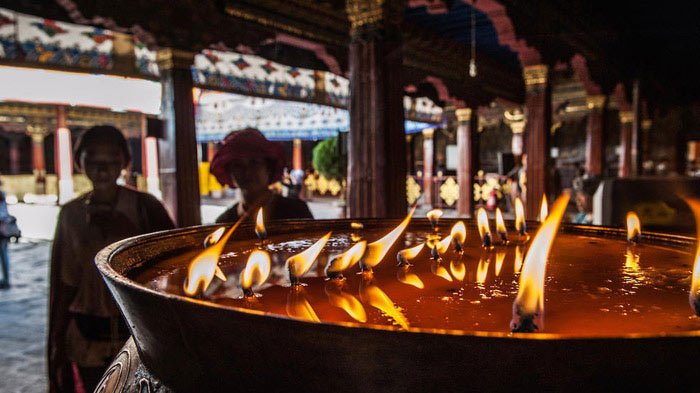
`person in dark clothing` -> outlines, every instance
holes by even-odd
[[[119,130],[111,126],[96,126],[86,131],[76,145],[74,155],[76,167],[83,170],[91,182],[94,189],[65,204],[60,211],[51,253],[49,307],[48,364],[50,392],[74,392],[77,385],[87,391],[93,391],[107,367],[121,348],[129,335],[127,326],[94,263],[95,254],[107,245],[131,236],[173,228],[173,223],[161,203],[153,196],[116,184],[121,172],[128,164],[131,156],[125,139]]]
[[[4,233],[0,230],[0,274],[2,274],[2,280],[0,280],[0,289],[8,289],[10,285],[9,260],[8,245],[10,238],[6,237]],[[10,219],[15,219],[9,214],[8,210],[5,193],[1,190],[2,182],[0,179],[0,222],[5,222],[6,219],[8,224]]]
[[[234,187],[239,187],[241,191],[241,200],[219,216],[215,222],[220,223],[234,222],[247,211],[250,215],[250,221],[255,218],[253,212],[248,210],[254,207],[262,206],[265,220],[294,219],[312,219],[313,217],[305,202],[298,199],[286,198],[271,191],[269,185],[281,179],[285,162],[283,150],[279,143],[268,141],[259,130],[248,128],[232,132],[227,135],[212,161],[211,172],[221,184],[225,184]]]

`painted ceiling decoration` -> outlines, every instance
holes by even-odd
[[[110,30],[61,22],[23,14],[0,8],[0,59],[18,60],[21,52],[24,61],[60,65],[64,66],[110,70],[113,64],[112,47],[114,35]]]
[[[220,140],[228,131],[248,126],[258,126],[272,139],[323,139],[349,129],[349,117],[346,109],[349,103],[349,79],[331,72],[284,65],[256,55],[209,49],[196,55],[192,69],[194,84],[202,89],[224,91],[232,94],[204,94],[199,102],[198,131],[202,141]],[[114,44],[116,34],[126,39],[134,53],[127,60],[132,63],[133,75],[156,80],[159,75],[155,52],[135,36],[94,27],[45,19],[0,8],[0,59],[43,64],[50,68],[81,68],[111,72],[120,56]],[[442,123],[442,108],[426,97],[404,97],[404,103],[407,134]]]
[[[295,139],[310,140],[319,140],[335,136],[340,132],[348,131],[350,126],[349,114],[346,109],[307,103],[276,99],[256,97],[216,91],[197,89],[195,93],[197,100],[196,122],[198,142],[219,142],[231,131],[251,127],[259,129],[270,140],[286,141]],[[406,133],[415,133],[430,127],[435,127],[434,123],[406,120],[405,125]],[[430,105],[425,102],[421,105]]]

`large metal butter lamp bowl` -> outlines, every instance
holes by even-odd
[[[354,284],[361,279],[357,270],[345,273],[348,293],[356,295],[366,313],[366,324],[348,317],[341,308],[321,305],[325,293],[314,288],[332,285],[319,266],[318,277],[307,279],[306,292],[313,295],[305,308],[315,307],[321,321],[313,321],[284,315],[285,305],[274,303],[293,288],[275,284],[262,290],[257,305],[245,306],[245,299],[223,299],[234,275],[211,291],[221,295],[192,296],[156,289],[138,278],[151,271],[151,277],[167,273],[162,261],[182,259],[182,266],[202,248],[203,240],[218,227],[207,226],[187,228],[136,237],[111,245],[97,255],[97,265],[128,322],[133,336],[105,375],[98,392],[253,392],[296,391],[311,392],[542,391],[677,390],[699,385],[700,331],[687,302],[687,287],[680,319],[691,325],[675,330],[644,327],[627,334],[612,333],[588,334],[597,324],[607,326],[598,309],[610,309],[605,316],[617,313],[613,306],[597,305],[588,312],[588,302],[603,302],[623,296],[633,296],[655,280],[655,270],[637,269],[638,274],[604,286],[591,277],[591,285],[567,288],[563,280],[547,279],[547,326],[534,333],[512,333],[508,323],[519,273],[510,258],[517,252],[512,244],[500,246],[494,236],[495,249],[482,248],[474,221],[465,220],[468,233],[462,260],[467,272],[457,279],[456,252],[446,250],[441,262],[425,248],[413,264],[426,289],[417,289],[397,279],[396,253],[436,231],[427,219],[414,219],[396,244],[389,249],[382,265],[375,268],[381,286],[407,320],[403,323],[375,309],[378,304]],[[593,269],[597,264],[604,270],[606,254],[624,261],[626,239],[623,230],[561,225],[547,274],[555,277],[559,270]],[[334,231],[328,247],[344,248],[352,232],[371,241],[396,227],[400,220],[362,219],[363,229],[354,231],[350,220],[272,222],[266,228],[271,237],[259,247],[275,247],[283,239],[318,239],[321,233]],[[695,239],[664,234],[644,234],[638,264],[653,267],[656,253],[669,252],[671,261],[687,276]],[[222,258],[241,259],[243,250],[259,243],[252,225],[241,225],[225,248]],[[570,263],[560,263],[572,245],[581,243],[591,251]],[[443,308],[460,321],[478,321],[458,328],[442,316]],[[639,314],[658,312],[659,319],[664,319],[663,305],[638,309]],[[417,307],[428,307],[425,315],[440,315],[436,322],[426,321]],[[440,227],[444,235],[457,221],[440,220]],[[403,288],[422,302],[404,301]],[[538,223],[528,223],[528,230],[534,235]],[[273,257],[273,271],[284,272]],[[171,286],[181,292],[182,281]],[[580,302],[570,301],[580,291]],[[316,263],[328,264],[329,257]]]

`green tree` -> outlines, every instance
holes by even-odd
[[[343,158],[339,152],[337,136],[322,141],[314,147],[312,155],[312,162],[315,170],[326,178],[331,179],[341,180],[345,178],[346,169]]]

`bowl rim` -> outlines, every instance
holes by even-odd
[[[104,279],[147,295],[161,297],[171,301],[188,303],[200,307],[208,307],[227,312],[238,312],[253,316],[305,323],[311,325],[322,325],[330,327],[360,329],[389,332],[396,334],[427,334],[463,337],[533,341],[584,341],[634,339],[671,339],[700,337],[700,329],[681,332],[641,333],[630,333],[619,335],[610,335],[590,336],[571,334],[549,333],[521,333],[452,329],[426,328],[410,327],[403,329],[391,326],[352,322],[334,321],[312,322],[279,314],[220,304],[176,294],[158,291],[146,287],[118,272],[112,266],[112,261],[118,254],[144,245],[155,239],[163,239],[197,233],[207,233],[218,227],[230,227],[232,223],[191,226],[145,234],[127,238],[109,245],[97,253],[95,262]],[[603,226],[581,225],[562,223],[559,232],[610,238],[625,239],[627,235],[626,228]],[[695,246],[696,240],[689,236],[656,232],[642,232],[642,241],[672,246],[677,249]],[[366,219],[347,219],[313,220],[315,222],[339,224],[356,222],[385,224],[390,223],[399,223],[401,219],[370,218]],[[309,220],[279,220],[266,223],[269,228],[280,225],[301,224],[309,224]],[[453,223],[458,221],[475,222],[470,218],[443,218],[440,222]],[[537,229],[540,223],[535,221],[527,221],[528,230]],[[413,218],[411,224],[424,221],[424,225],[430,225],[426,218]],[[239,231],[254,228],[254,224],[247,223],[240,226]],[[505,220],[512,223],[514,220]]]

